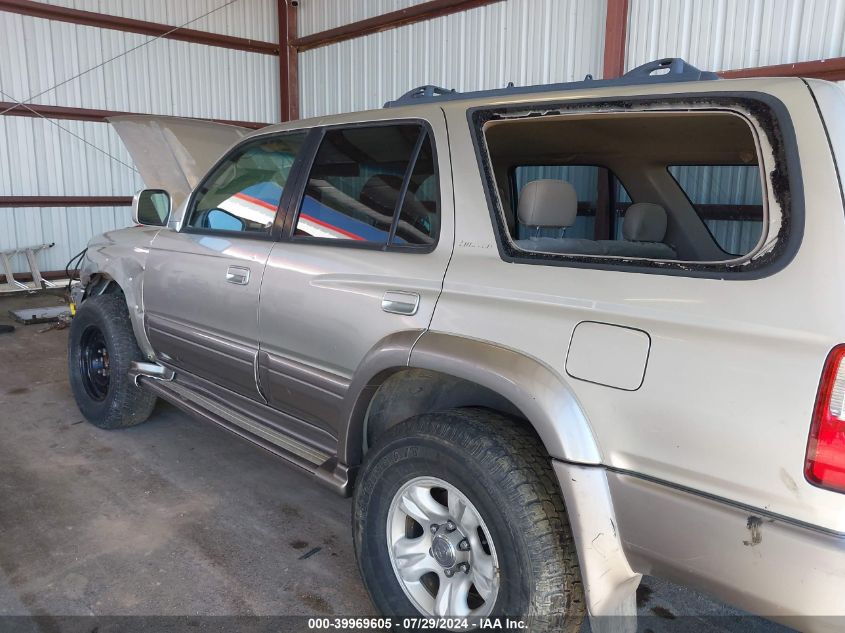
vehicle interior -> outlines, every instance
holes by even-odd
[[[324,238],[404,245],[429,245],[435,241],[438,221],[434,157],[430,139],[417,123],[394,125],[361,126],[328,130],[311,167],[295,231],[297,238]],[[407,186],[402,188],[407,174]],[[419,140],[419,150],[414,151]]]
[[[703,262],[726,261],[752,254],[763,241],[767,222],[766,191],[754,132],[743,116],[723,111],[686,111],[559,115],[491,121],[484,129],[505,226],[518,249],[552,254]]]
[[[188,225],[197,228],[236,231],[267,232],[272,224],[291,166],[304,139],[305,134],[290,134],[270,139],[262,139],[248,144],[240,151],[231,155],[203,185],[199,191]]]

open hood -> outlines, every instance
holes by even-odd
[[[226,124],[174,117],[150,115],[127,115],[107,118],[124,142],[147,187],[164,189],[170,193],[174,209],[181,204],[211,167],[231,146],[255,130]]]

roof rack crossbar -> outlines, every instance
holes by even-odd
[[[455,90],[431,85],[420,86],[409,91],[396,100],[385,103],[384,107],[388,108],[440,101],[447,101],[487,97],[503,97],[528,93],[563,91],[587,87],[592,88],[619,86],[642,85],[689,81],[718,80],[719,76],[712,72],[702,71],[680,58],[664,58],[649,62],[631,70],[621,77],[613,79],[595,80],[589,75],[582,81],[532,86],[515,86],[511,83],[506,88],[462,93]]]

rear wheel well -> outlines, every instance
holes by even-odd
[[[363,453],[367,452],[387,430],[408,419],[422,414],[468,407],[489,409],[509,416],[517,424],[526,426],[536,433],[525,415],[511,401],[492,390],[476,383],[440,372],[424,369],[410,368],[393,373],[380,386],[369,403],[364,420],[363,439]]]

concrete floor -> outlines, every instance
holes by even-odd
[[[18,326],[13,334],[0,334],[0,433],[0,614],[53,616],[170,615],[369,615],[375,613],[357,573],[350,533],[350,501],[335,496],[302,471],[215,426],[195,420],[162,402],[148,423],[121,431],[102,431],[84,422],[74,403],[66,378],[66,331],[44,331],[45,325]],[[743,615],[708,598],[654,578],[645,578],[640,595],[640,631],[786,631],[772,623]],[[6,311],[23,306],[56,305],[54,297],[1,297],[0,323],[11,323]]]

